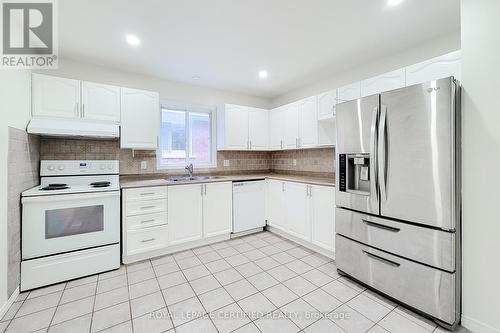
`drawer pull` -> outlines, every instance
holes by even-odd
[[[155,240],[155,238],[149,238],[151,239],[147,239],[140,241],[143,243],[150,242]]]
[[[150,220],[145,220],[140,222],[141,224],[155,222],[155,219],[148,219]]]
[[[141,196],[144,196],[155,195],[155,192],[150,192],[146,193],[140,193]]]
[[[399,267],[400,265],[400,264],[390,260],[384,258],[371,253],[364,250],[361,251],[366,254],[368,256],[381,262],[385,263],[394,267]]]
[[[147,209],[151,209],[157,207],[153,205],[151,206],[140,207],[140,209],[144,209],[142,210]]]
[[[395,227],[388,226],[381,224],[369,221],[363,219],[362,221],[368,225],[369,226],[370,226],[382,229],[393,232],[399,232],[400,230],[399,228],[395,228]]]

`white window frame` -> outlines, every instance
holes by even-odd
[[[184,170],[185,165],[192,163],[195,169],[200,169],[213,168],[217,167],[217,147],[216,136],[217,108],[214,106],[208,106],[189,104],[184,104],[166,101],[162,101],[160,107],[160,131],[159,146],[156,154],[157,166],[157,170]],[[161,164],[161,137],[162,109],[166,109],[174,111],[181,111],[186,112],[186,150],[188,154],[185,164],[180,163],[166,164]],[[196,113],[206,113],[210,115],[211,124],[210,135],[211,145],[210,143],[211,151],[211,163],[196,163],[189,160],[190,153],[192,148],[190,140],[189,119],[188,114],[189,112]]]

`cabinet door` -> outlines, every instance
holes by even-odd
[[[337,102],[337,90],[333,90],[328,92],[323,93],[317,96],[318,102],[318,120],[329,119],[334,117],[335,113],[335,106]]]
[[[231,105],[227,105],[225,111],[225,149],[245,150],[249,148],[248,131],[248,123],[249,119],[248,110],[246,107]]]
[[[383,92],[405,87],[406,79],[405,73],[405,69],[403,68],[387,73],[365,80],[361,81],[361,96],[364,97]]]
[[[311,225],[310,202],[308,195],[308,185],[300,183],[285,182],[285,208],[286,230],[289,234],[307,241],[311,242]]]
[[[269,118],[269,148],[275,150],[279,150],[283,148],[284,120],[284,112],[283,108],[277,108],[270,111]]]
[[[299,119],[298,112],[298,106],[297,102],[292,104],[288,105],[283,108],[283,119],[284,121],[282,125],[280,125],[284,127],[283,147],[288,149],[293,148],[298,148],[299,129],[299,125],[298,123]]]
[[[312,230],[312,234],[311,239],[312,243],[334,253],[335,227],[335,188],[333,187],[311,185],[310,194],[311,192]]]
[[[318,144],[318,131],[317,108],[317,100],[316,96],[299,101],[298,105],[299,111],[299,148],[313,147]]]
[[[260,109],[251,109],[248,114],[249,124],[249,132],[250,150],[267,150],[269,145],[269,111]]]
[[[422,83],[447,77],[452,76],[459,80],[461,79],[461,51],[457,51],[438,57],[414,65],[406,67],[406,85],[408,86]]]
[[[202,184],[193,184],[191,185],[177,185],[168,187],[168,212],[167,210],[169,229],[169,244],[174,245],[197,240],[202,239],[202,208],[203,188]]]
[[[37,74],[32,74],[32,115],[35,117],[39,116],[42,117],[75,118],[80,118],[80,81],[76,80],[50,76]]]
[[[284,187],[285,183],[281,181],[273,180],[268,180],[268,185],[267,198],[268,196],[267,213],[268,225],[273,227],[284,231],[286,230],[285,217]]]
[[[361,97],[361,82],[357,82],[338,88],[337,93],[338,91],[338,103],[340,103],[357,99]]]
[[[121,88],[121,148],[139,149],[150,150],[154,150],[158,148],[158,140],[160,125],[160,116],[159,97],[158,93],[154,92],[125,88]]]
[[[203,200],[203,238],[218,236],[224,234],[230,234],[232,230],[232,182],[225,182],[221,183],[215,183],[203,184],[204,193]]]
[[[89,82],[82,82],[82,118],[103,121],[120,122],[120,87],[95,83]]]

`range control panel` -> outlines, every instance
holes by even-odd
[[[89,160],[85,161],[63,160],[42,160],[40,166],[40,176],[68,176],[85,174],[90,175],[119,174],[119,160]]]

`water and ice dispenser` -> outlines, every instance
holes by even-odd
[[[348,192],[352,193],[370,195],[370,154],[339,154],[339,190],[343,192]]]

